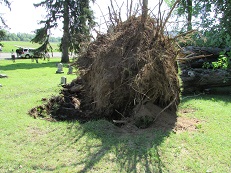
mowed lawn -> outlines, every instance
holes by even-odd
[[[196,173],[204,173],[208,172],[221,173],[227,173],[231,172],[231,95],[204,95],[184,97],[180,105],[178,116],[184,117],[190,119],[197,119],[199,123],[196,131],[183,131],[179,132],[158,130],[154,128],[132,130],[120,128],[105,120],[92,121],[82,124],[75,122],[51,122],[40,119],[35,119],[27,114],[28,110],[42,103],[41,99],[50,97],[58,94],[61,88],[59,84],[61,76],[66,76],[68,82],[77,77],[75,74],[67,76],[68,64],[64,64],[64,74],[56,74],[56,65],[61,59],[52,58],[50,62],[40,60],[38,64],[27,59],[23,60],[17,60],[15,64],[9,60],[0,60],[0,74],[8,74],[8,78],[1,78],[0,83],[3,87],[0,87],[0,173],[17,172],[55,172],[60,173],[65,172],[69,173],[84,172],[138,172],[151,172],[156,173],[160,172],[183,173],[187,172]]]
[[[12,51],[12,49],[15,50],[19,47],[16,46],[18,46],[26,48],[37,48],[41,46],[41,45],[37,43],[33,43],[28,41],[29,42],[23,41],[1,41],[2,45],[3,43],[2,52],[4,53],[8,53]],[[55,42],[51,42],[50,44],[53,50],[53,52],[59,52],[59,44],[61,43]]]

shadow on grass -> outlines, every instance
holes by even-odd
[[[37,64],[35,60],[33,63],[30,59],[26,59],[24,60],[19,60],[17,63],[17,59],[15,63],[12,62],[11,64],[6,64],[8,65],[1,66],[1,70],[8,71],[8,70],[11,71],[16,70],[25,69],[29,70],[27,69],[43,68],[47,67],[50,68],[55,68],[57,67],[57,63],[60,63],[60,61],[55,62],[53,61],[48,61],[40,59],[39,60]],[[64,64],[63,67],[68,67],[68,65],[66,64]]]
[[[172,130],[174,126],[175,122],[171,122],[165,130],[158,129],[157,127],[152,127],[145,129],[139,129],[133,126],[125,126],[120,128],[105,120],[100,120],[96,121],[88,122],[81,125],[77,125],[73,122],[68,125],[69,132],[65,135],[71,135],[70,138],[74,138],[73,143],[69,146],[81,144],[82,138],[88,137],[89,139],[84,146],[84,150],[87,150],[83,161],[77,161],[77,163],[72,163],[71,167],[81,167],[80,173],[89,172],[99,169],[101,171],[106,172],[110,171],[117,172],[163,172],[167,171],[165,165],[162,161],[159,148],[160,144],[168,137]],[[94,140],[101,141],[95,143]],[[76,134],[78,136],[73,136]],[[94,139],[93,141],[90,139]]]
[[[97,139],[101,141],[101,145],[100,146],[90,142],[86,145],[91,149],[95,147],[94,152],[88,154],[84,162],[78,163],[72,166],[77,166],[80,164],[84,165],[82,170],[79,172],[90,172],[100,166],[101,170],[105,165],[105,172],[107,172],[107,168],[105,164],[108,162],[109,165],[113,163],[113,167],[117,169],[112,171],[117,172],[160,172],[158,173],[170,171],[166,167],[166,163],[163,162],[160,146],[169,136],[175,126],[177,120],[174,116],[169,119],[169,117],[161,118],[157,121],[158,127],[154,126],[146,129],[139,129],[132,127],[120,128],[114,125],[107,121],[102,120],[91,122],[86,123],[81,125],[82,131],[83,133],[75,139],[73,143],[77,145],[79,141],[83,136],[85,137],[86,135]],[[231,103],[231,99],[230,95],[216,95],[204,95],[196,97],[196,99],[210,100],[222,102],[225,104]],[[79,130],[74,123],[69,125],[70,134],[78,134]],[[191,99],[195,99],[192,97],[190,97],[185,100],[181,102],[186,102]],[[108,169],[112,169],[110,166]],[[162,127],[167,127],[165,129]]]
[[[219,101],[225,103],[223,104],[227,104],[231,102],[231,94],[229,89],[228,91],[225,87],[223,90],[217,93],[208,94],[200,93],[202,94],[190,95],[186,95],[182,97],[182,101],[180,102],[185,103],[191,100],[197,100],[212,101],[214,102]]]
[[[162,126],[154,126],[146,129],[138,129],[133,126],[125,126],[120,128],[105,120],[92,121],[82,124],[74,122],[69,122],[65,136],[70,142],[65,146],[64,151],[74,146],[77,146],[76,157],[68,166],[79,169],[77,172],[85,173],[86,172],[135,172],[167,172],[169,171],[165,164],[161,149],[161,145],[169,136],[171,134],[176,122],[175,116],[169,123],[166,118],[157,120],[162,122],[163,126],[166,127],[164,131]],[[226,103],[230,103],[231,99],[229,96],[217,95],[201,95],[203,96],[189,97],[183,101],[184,103],[192,99],[198,99],[209,100],[214,99]],[[57,144],[58,147],[63,144]],[[162,123],[156,122],[160,125]],[[168,126],[164,125],[168,123]],[[66,168],[66,165],[62,166]]]

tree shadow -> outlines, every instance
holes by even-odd
[[[69,131],[66,135],[72,134],[69,138],[74,138],[73,142],[69,145],[78,145],[83,137],[89,136],[90,137],[101,141],[100,145],[88,141],[84,147],[84,150],[92,150],[95,152],[88,152],[85,157],[84,161],[77,162],[72,164],[71,166],[76,167],[82,165],[84,165],[80,172],[90,172],[95,169],[101,161],[106,165],[109,160],[109,165],[113,163],[116,165],[116,172],[163,172],[167,169],[161,159],[159,146],[161,145],[170,134],[175,125],[176,119],[175,115],[169,118],[165,116],[158,119],[156,123],[152,126],[146,129],[139,129],[132,125],[127,125],[120,127],[115,126],[115,125],[108,121],[104,120],[93,121],[82,124],[81,125],[82,130],[80,130],[78,125],[74,122],[70,123],[68,126]],[[111,170],[112,168],[108,168],[107,169],[105,165],[101,165],[99,169]],[[73,136],[74,134],[78,134],[78,136]]]
[[[67,148],[75,146],[79,146],[76,158],[80,158],[77,155],[81,155],[82,160],[73,160],[69,166],[72,167],[78,167],[78,172],[82,173],[95,171],[95,170],[115,172],[135,172],[133,173],[142,172],[167,172],[169,171],[165,162],[164,161],[161,146],[173,131],[177,122],[177,116],[170,114],[163,114],[151,127],[144,129],[139,129],[131,125],[125,125],[119,128],[109,121],[103,120],[90,121],[83,124],[81,124],[74,122],[69,122],[67,126],[67,130],[65,133],[65,138],[68,138],[68,141],[73,141],[64,146]],[[210,100],[213,98],[228,104],[231,100],[230,96],[216,95],[202,95],[195,98],[198,99]],[[186,103],[192,99],[196,97],[189,97],[182,101]],[[101,141],[99,142],[93,142],[95,141]]]
[[[182,103],[186,103],[192,100],[199,100],[210,101],[214,101],[214,102],[218,101],[222,102],[226,105],[231,102],[231,93],[229,93],[229,90],[226,90],[216,93],[207,94],[203,93],[192,95],[186,95],[182,97]]]
[[[58,62],[50,61],[42,60],[40,59],[37,64],[35,61],[33,62],[30,60],[24,60],[27,62],[21,62],[23,61],[17,62],[17,59],[15,63],[14,63],[2,66],[1,65],[1,70],[6,71],[10,71],[24,69],[31,70],[29,69],[44,68],[56,68],[58,63],[61,63],[57,61]],[[63,64],[63,68],[68,67],[68,64]]]

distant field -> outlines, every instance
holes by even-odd
[[[13,48],[15,50],[17,47],[15,45],[24,47],[37,48],[40,46],[39,44],[30,42],[16,41],[1,41],[2,45],[3,43],[3,48],[2,52],[4,53],[11,52]],[[59,42],[53,42],[51,43],[50,43],[52,47],[54,52],[58,52],[58,46]]]

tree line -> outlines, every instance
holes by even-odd
[[[3,41],[31,41],[35,36],[35,34],[21,33],[11,33],[6,31],[2,31],[5,32],[4,36],[0,39]],[[50,37],[49,40],[51,42],[61,42],[61,37]]]

